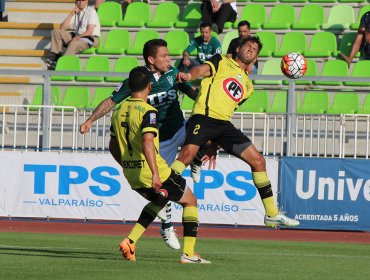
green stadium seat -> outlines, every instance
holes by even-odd
[[[351,24],[350,28],[353,30],[358,30],[362,15],[363,15],[367,12],[370,11],[370,5],[365,5],[367,6],[363,6],[360,10],[358,14],[357,21],[352,24]]]
[[[280,66],[281,62],[281,60],[277,58],[273,58],[275,59],[270,59],[265,62],[262,69],[261,74],[262,75],[277,75],[281,76],[282,74]],[[282,85],[282,80],[253,80],[254,84],[259,85],[259,84],[272,85]]]
[[[178,28],[198,28],[201,20],[201,13],[200,9],[201,3],[191,3],[186,5],[184,11],[180,20],[175,23],[175,27]]]
[[[269,101],[268,96],[268,92],[266,91],[255,90],[253,94],[240,106],[237,108],[236,112],[265,112],[267,107],[268,107]]]
[[[149,29],[145,29],[147,30],[141,30],[137,32],[133,43],[133,46],[128,48],[126,52],[126,54],[131,55],[142,55],[143,51],[144,44],[149,40],[153,39],[157,39],[159,38],[159,34],[157,31]]]
[[[336,5],[331,8],[329,14],[327,21],[321,25],[321,28],[325,30],[333,30],[331,29],[342,30],[349,29],[350,25],[354,23],[354,11],[352,7],[353,6],[345,5]]]
[[[228,32],[224,35],[222,42],[222,54],[226,55],[227,53],[228,48],[232,39],[239,37],[237,29],[232,31]]]
[[[104,100],[110,96],[115,89],[116,88],[106,87],[99,87],[95,89],[95,93],[91,102],[91,108],[95,108]]]
[[[348,66],[346,62],[342,60],[330,60],[324,63],[322,71],[321,76],[326,77],[334,76],[339,77],[348,77]],[[315,81],[314,84],[317,85],[322,85],[339,86],[343,85],[343,82],[339,81]]]
[[[241,15],[239,19],[239,22],[243,20],[247,20],[250,24],[251,29],[260,29],[263,24],[265,23],[266,19],[266,10],[264,5],[257,3],[250,3],[252,4],[245,5],[242,11]],[[238,24],[237,20],[232,27],[237,28]]]
[[[270,15],[269,20],[262,25],[263,29],[290,29],[290,27],[295,21],[295,12],[294,7],[290,4],[276,4],[272,9]]]
[[[123,56],[125,57],[121,57],[117,60],[116,61],[115,66],[113,72],[122,73],[127,73],[126,77],[128,77],[128,73],[135,67],[139,66],[139,63],[137,58],[136,57],[128,56]],[[123,77],[107,77],[104,79],[108,82],[121,82],[124,80],[125,76],[121,76]]]
[[[356,114],[359,108],[359,98],[358,94],[352,92],[350,93],[337,93],[335,94],[332,106],[328,108],[327,113],[330,114]]]
[[[299,18],[297,22],[292,24],[291,29],[295,30],[299,29],[300,30],[319,30],[321,26],[324,22],[325,16],[324,9],[321,5],[313,4],[311,5],[307,5],[302,8]]]
[[[353,32],[348,32],[350,33],[345,33],[340,41],[338,49],[333,55],[335,56],[341,53],[345,54],[345,55],[349,56],[352,48],[353,43],[356,37],[357,33]],[[355,57],[357,58],[360,57],[361,53],[359,52],[358,52]]]
[[[266,3],[278,2],[278,0],[251,0],[251,2],[268,2]]]
[[[307,2],[307,0],[280,0],[281,3],[303,3]]]
[[[170,31],[166,33],[165,38],[166,41],[168,45],[167,45],[169,53],[169,55],[173,55],[177,56],[182,55],[183,51],[186,49],[189,44],[189,36],[187,32],[183,30],[170,30]]]
[[[266,112],[271,113],[286,113],[287,109],[287,92],[285,91],[275,91],[272,105],[267,107]]]
[[[89,89],[86,87],[81,87],[71,86],[66,89],[63,100],[61,104],[63,106],[72,106],[80,109],[89,108],[90,108],[90,98]]]
[[[275,33],[268,31],[263,31],[259,32],[256,32],[256,34],[260,39],[263,45],[263,46],[258,56],[261,57],[270,57],[276,51],[277,47],[277,39]]]
[[[314,34],[311,39],[310,48],[303,53],[305,57],[330,57],[331,55],[336,53],[337,49],[337,44],[336,37],[333,33],[327,32],[320,32]]]
[[[365,97],[363,105],[361,108],[362,109],[359,109],[357,113],[360,114],[370,114],[370,94],[367,94]]]
[[[306,58],[307,64],[307,68],[305,76],[317,76],[318,74],[317,64],[316,64],[315,60],[308,58]],[[295,84],[298,85],[311,85],[313,82],[314,81],[304,80],[304,77],[301,78],[296,80],[295,79]],[[288,81],[283,81],[283,84],[288,84]]]
[[[194,108],[193,107],[195,101],[193,100],[185,94],[184,93],[183,99],[181,105],[181,109],[183,110],[190,111]]]
[[[280,57],[282,57],[292,52],[303,53],[306,51],[306,38],[304,33],[302,32],[287,32],[283,37],[281,42],[280,49],[274,52],[273,51],[273,56]]]
[[[150,20],[150,8],[149,4],[142,2],[134,2],[129,5],[128,5],[124,19],[118,22],[117,26],[122,27],[144,27]]]
[[[127,49],[129,48],[130,44],[130,35],[128,31],[127,30],[119,29],[113,29],[108,32],[106,36],[104,45],[103,46],[98,48],[96,52],[98,53],[96,54],[111,54],[120,55],[124,54]]]
[[[336,0],[309,0],[309,2],[314,3],[335,3],[338,1]]]
[[[101,27],[114,27],[116,26],[118,22],[122,20],[122,15],[121,6],[120,4],[115,2],[110,1],[108,2],[104,2],[99,5],[98,14],[99,19]]]
[[[110,65],[109,60],[107,57],[99,56],[91,56],[87,61],[85,67],[85,72],[109,72],[110,70]],[[102,76],[77,76],[75,81],[92,82],[102,82],[104,81],[104,77]]]
[[[173,25],[177,22],[180,11],[179,7],[176,3],[172,2],[163,2],[159,4],[158,4],[155,10],[154,16],[152,20],[147,23],[147,27],[154,28],[171,28],[175,26]]]
[[[352,77],[359,77],[370,78],[370,60],[362,60],[355,63],[352,72]],[[344,82],[344,85],[349,86],[363,86],[370,87],[370,82],[351,82],[347,81],[349,82]]]
[[[33,100],[29,105],[43,105],[42,98],[43,100],[43,87],[44,86],[40,85],[38,86],[37,86]],[[60,92],[60,88],[57,86],[52,86],[51,89],[51,105],[59,106],[60,104],[60,96],[61,96]],[[34,107],[30,106],[29,109],[32,110],[38,110],[42,107]]]
[[[60,71],[73,71],[77,72],[78,71],[82,71],[82,68],[81,63],[79,57],[75,56],[70,56],[66,55],[61,57],[60,57],[57,63],[56,67],[55,72]],[[51,76],[51,80],[54,81],[74,81],[75,77],[76,76]]]
[[[361,3],[366,2],[366,0],[336,0],[340,3]]]
[[[311,91],[309,91],[305,93],[303,100],[302,106],[298,107],[297,108],[297,113],[300,114],[323,114],[327,112],[329,105],[330,100],[327,92]]]

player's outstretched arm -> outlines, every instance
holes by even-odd
[[[192,81],[197,79],[211,76],[211,69],[209,65],[207,64],[203,64],[192,68],[189,73],[179,72],[178,77],[178,81],[181,82]]]
[[[116,104],[109,96],[107,99],[103,100],[93,112],[91,116],[80,126],[80,133],[83,134],[87,133],[90,129],[93,123],[98,119],[102,117],[112,110],[112,109]]]

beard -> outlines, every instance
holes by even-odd
[[[249,64],[253,62],[254,59],[249,58],[243,55],[241,55],[238,53],[237,52],[237,57],[245,64]]]

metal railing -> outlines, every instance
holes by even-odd
[[[236,112],[232,119],[233,124],[247,135],[265,156],[307,156],[369,158],[369,139],[370,115],[331,115],[327,114],[317,115],[304,115],[296,114],[295,92],[296,88],[295,81],[288,79],[283,76],[270,76],[251,75],[252,80],[285,80],[289,82],[288,88],[287,113],[282,114],[262,113],[246,113]],[[102,152],[107,151],[110,137],[110,113],[97,121],[88,135],[79,134],[79,126],[92,114],[92,109],[78,109],[73,107],[51,106],[51,75],[56,75],[55,71],[7,70],[0,70],[0,75],[29,75],[42,76],[44,80],[43,87],[44,87],[43,106],[11,104],[0,104],[3,109],[1,114],[0,130],[1,150],[16,149],[43,151]],[[58,71],[57,76],[73,75],[77,76],[125,76],[125,73],[81,72],[66,72]],[[305,80],[316,81],[320,80],[341,81],[370,81],[370,78],[334,77],[304,77]]]

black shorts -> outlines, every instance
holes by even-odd
[[[178,202],[182,197],[185,191],[186,184],[186,180],[182,176],[171,170],[171,173],[167,180],[164,181],[161,188],[156,190],[152,188],[141,188],[135,189],[139,194],[148,200],[160,206],[164,206],[170,201]]]
[[[238,156],[241,154],[235,152],[235,145],[241,145],[245,148],[252,144],[251,140],[240,131],[241,130],[236,129],[230,121],[226,121],[214,119],[203,115],[198,114],[191,116],[187,123],[187,130],[186,137],[184,142],[184,146],[188,144],[192,144],[200,146],[207,142],[209,140],[220,145],[227,153]]]

